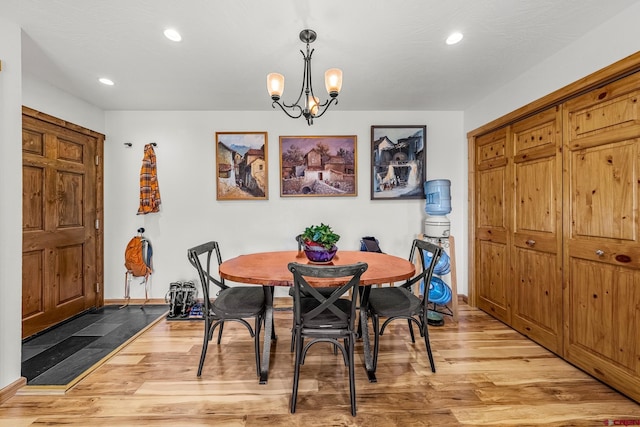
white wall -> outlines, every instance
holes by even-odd
[[[97,107],[84,101],[74,97],[63,91],[27,74],[23,74],[22,104],[38,111],[46,113],[55,117],[63,119],[69,122],[103,134],[105,133],[105,126],[104,111]]]
[[[293,238],[308,225],[321,222],[330,224],[341,237],[338,248],[358,250],[361,236],[374,235],[379,239],[383,251],[405,258],[409,255],[410,241],[423,230],[424,200],[370,200],[371,125],[427,125],[427,179],[450,179],[452,183],[452,234],[457,235],[466,225],[460,207],[466,194],[466,183],[463,179],[466,163],[462,112],[342,112],[336,109],[330,111],[309,128],[303,120],[292,120],[279,111],[255,112],[138,112],[110,111],[106,113],[107,141],[105,145],[105,299],[122,298],[124,293],[123,255],[126,244],[140,226],[153,244],[155,272],[152,277],[151,297],[164,297],[171,281],[195,279],[197,275],[186,259],[186,249],[209,240],[220,241],[223,259],[254,251],[294,250],[297,246]],[[280,197],[279,164],[279,135],[357,135],[357,159],[358,197]],[[216,201],[215,131],[268,131],[269,200]],[[139,200],[139,176],[144,144],[155,141],[162,206],[159,214],[137,215]],[[458,263],[459,291],[466,294],[466,267]],[[134,282],[131,292],[132,299],[144,297],[144,286]],[[124,147],[126,142],[134,144],[131,148]]]
[[[465,132],[468,132],[559,89],[636,52],[640,50],[640,26],[637,21],[640,16],[640,1],[610,20],[606,21],[581,38],[505,85],[471,108],[465,110]]]
[[[21,253],[22,241],[22,192],[21,179],[22,175],[21,124],[21,52],[20,29],[16,24],[6,22],[0,17],[0,58],[2,69],[0,73],[0,258],[0,389],[16,381],[20,376],[21,346],[21,312],[22,306],[21,273],[22,259]]]

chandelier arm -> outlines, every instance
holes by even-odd
[[[321,117],[328,109],[330,105],[334,103],[336,104],[338,103],[338,99],[336,98],[331,98],[324,103],[318,106],[321,107],[325,106],[324,107],[320,113],[321,114],[317,114],[313,117],[317,118]]]
[[[320,108],[325,106],[333,99],[337,99],[335,98],[330,98],[326,99],[323,103],[319,103],[317,104],[318,108]]]
[[[313,90],[312,84],[311,65],[311,57],[315,49],[309,51],[309,44],[307,44],[307,55],[305,59],[305,81],[306,91],[305,106],[309,107],[308,102],[309,104],[309,95],[311,95],[311,99],[316,99]],[[311,114],[311,111],[308,112]]]
[[[288,105],[277,101],[273,101],[272,103],[272,107],[276,109],[276,105],[280,107],[285,114],[291,118],[297,118],[301,117],[303,112],[301,107],[300,106],[296,104],[292,105]],[[297,115],[293,115],[288,112],[285,108],[285,107],[295,109],[299,110]]]

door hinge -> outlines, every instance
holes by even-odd
[[[100,223],[99,221],[101,220],[97,219],[95,221],[95,229],[98,230],[100,229]]]
[[[95,157],[95,165],[98,166],[99,164],[99,157],[97,154]]]
[[[100,283],[96,282],[95,285],[95,292],[99,294],[100,292]]]

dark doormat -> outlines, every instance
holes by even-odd
[[[103,362],[117,350],[152,324],[164,317],[168,309],[167,305],[131,305],[124,307],[110,305],[88,311],[74,318],[23,341],[22,346],[22,376],[27,379],[27,386],[60,386],[66,389],[97,367],[99,362]]]

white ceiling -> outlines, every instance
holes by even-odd
[[[639,0],[320,0],[0,0],[0,17],[19,24],[23,30],[23,71],[105,110],[268,110],[272,108],[266,89],[266,73],[276,71],[285,75],[287,85],[282,99],[288,103],[297,98],[301,84],[303,60],[299,50],[305,47],[297,35],[306,27],[318,32],[312,63],[315,93],[326,99],[322,76],[327,67],[343,68],[344,82],[337,110],[464,110],[540,61],[548,57]],[[162,33],[167,26],[178,29],[184,40],[177,44],[165,39]],[[462,31],[465,36],[460,44],[448,47],[443,41],[453,31]],[[111,88],[96,82],[103,75],[117,83]]]

